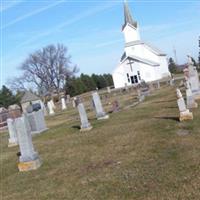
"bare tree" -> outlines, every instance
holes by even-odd
[[[57,46],[53,45],[49,45],[40,50],[37,51],[32,54],[30,54],[28,58],[24,61],[20,67],[20,68],[23,72],[22,76],[13,80],[11,86],[12,88],[12,85],[21,87],[21,86],[26,87],[23,85],[30,85],[30,84],[36,88],[50,92],[54,91],[58,92],[63,89],[65,82],[66,78],[73,76],[78,70],[76,66],[71,64],[71,56],[67,54],[67,49],[64,45],[60,44],[57,44]]]

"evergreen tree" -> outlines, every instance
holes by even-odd
[[[177,72],[177,68],[175,63],[173,59],[171,58],[169,58],[169,71],[172,73],[176,73]]]
[[[85,74],[81,74],[80,78],[82,82],[86,88],[87,91],[91,91],[96,89],[96,85],[94,81],[90,76]]]
[[[5,86],[4,85],[0,91],[0,107],[3,107],[8,108],[9,106],[10,105],[15,104],[19,104],[20,100],[20,96],[18,93],[16,96],[12,94],[12,92]]]

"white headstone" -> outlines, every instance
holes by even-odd
[[[111,93],[111,90],[109,86],[107,88],[107,92],[110,93]]]
[[[76,106],[76,102],[75,104],[76,98],[77,97],[74,97],[72,103],[73,108],[77,107]]]
[[[51,98],[50,102],[52,106],[53,109],[57,108],[56,107],[53,100]]]
[[[54,115],[55,114],[51,101],[49,101],[48,100],[47,105],[49,111],[49,115]]]
[[[108,119],[109,117],[110,116],[106,115],[106,113],[105,113],[103,108],[101,102],[99,95],[97,92],[93,92],[92,95],[94,106],[95,107],[96,115],[97,119]]]
[[[198,105],[195,101],[194,95],[192,93],[189,81],[187,79],[186,82],[186,97],[187,107],[188,109],[193,108],[197,108],[198,106]]]
[[[81,131],[90,130],[92,129],[92,127],[88,120],[88,118],[84,107],[83,103],[78,103],[77,107],[78,109],[79,114],[81,122]]]
[[[8,147],[10,147],[18,145],[18,142],[16,129],[14,120],[9,118],[8,120],[7,118],[7,123],[9,134],[9,140]]]
[[[65,99],[64,97],[61,98],[62,110],[63,110],[67,109]]]
[[[191,87],[192,92],[195,93],[200,94],[200,88],[199,81],[199,77],[196,67],[195,68],[193,61],[192,63],[192,59],[189,55],[188,58],[188,62],[189,76],[189,80]]]
[[[26,171],[38,168],[41,164],[38,154],[34,149],[32,142],[31,131],[29,126],[28,121],[25,115],[22,116],[22,117],[15,119],[17,133],[20,150],[21,155],[19,159],[20,163],[18,165],[19,170],[22,171]]]
[[[25,114],[27,115],[27,117],[28,121],[30,126],[32,135],[41,133],[46,130],[47,130],[46,124],[45,121],[44,115],[42,110],[41,110],[34,112]]]
[[[67,96],[66,103],[69,104],[70,102],[70,95],[68,94]]]
[[[187,120],[191,120],[193,119],[193,115],[192,112],[189,111],[186,107],[184,99],[183,99],[181,91],[178,89],[176,89],[177,97],[178,98],[177,102],[180,114],[179,120],[182,121]]]

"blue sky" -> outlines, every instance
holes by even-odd
[[[124,47],[124,38],[121,29],[123,22],[123,1],[111,1],[59,0],[58,1],[52,0],[45,1],[35,0],[18,0],[8,1],[0,0],[1,28],[1,78],[0,85],[5,84],[9,78],[20,75],[19,66],[28,55],[38,49],[49,44],[53,44],[62,43],[68,47],[69,53],[72,57],[71,61],[79,67],[81,73],[112,73],[118,62]],[[151,43],[163,51],[167,53],[169,57],[173,56],[173,45],[176,49],[179,64],[186,62],[186,55],[190,54],[197,59],[198,53],[198,37],[200,34],[200,4],[199,0],[193,1],[146,1],[129,1],[129,5],[134,19],[138,21],[140,28],[141,38]]]

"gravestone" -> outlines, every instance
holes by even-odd
[[[103,108],[102,105],[99,95],[97,92],[93,92],[92,94],[93,102],[95,108],[96,114],[97,119],[99,120],[104,119],[108,119],[109,117],[110,116],[105,113]]]
[[[120,110],[119,102],[116,100],[112,102],[112,112],[119,112]]]
[[[31,132],[28,120],[24,114],[22,117],[15,119],[17,134],[20,149],[21,157],[20,155],[19,160],[18,167],[19,171],[25,171],[34,170],[40,167],[41,166],[41,162],[37,152],[35,152],[32,142]]]
[[[109,86],[107,88],[107,92],[110,93],[111,93],[111,90]]]
[[[25,114],[27,115],[27,117],[30,127],[32,136],[33,135],[38,134],[43,132],[49,129],[46,126],[44,115],[42,110],[41,110],[34,112]]]
[[[65,99],[64,97],[61,98],[62,110],[63,110],[67,109]]]
[[[161,82],[157,81],[157,89],[160,89],[160,83]]]
[[[76,102],[77,98],[75,96],[72,101],[72,105],[74,109],[76,106]]]
[[[186,107],[185,102],[183,98],[180,90],[178,89],[176,89],[177,97],[178,98],[177,102],[180,114],[179,120],[182,121],[191,120],[193,119],[193,115],[192,112],[189,111]]]
[[[196,67],[195,67],[191,57],[189,55],[188,57],[188,68],[189,72],[188,74],[189,78],[188,76],[189,79],[188,79],[191,86],[191,90],[193,94],[194,94],[196,99],[200,99],[200,86],[199,77]]]
[[[170,79],[170,86],[174,86],[174,79],[172,79],[174,78]]]
[[[70,102],[70,95],[68,94],[67,96],[66,103],[69,104]]]
[[[7,123],[9,134],[9,140],[8,147],[17,146],[18,144],[17,134],[16,130],[15,123],[14,119],[9,118],[7,119]]]
[[[195,101],[194,95],[192,93],[189,81],[187,79],[186,82],[186,96],[187,108],[189,109],[193,108],[197,108],[198,106],[198,105]]]
[[[57,108],[56,107],[53,100],[51,98],[50,102],[52,106],[53,109]]]
[[[47,105],[49,111],[49,115],[54,115],[55,114],[51,101],[49,101],[48,100]]]
[[[76,102],[76,105],[78,109],[79,114],[81,122],[81,127],[80,131],[88,131],[92,129],[92,127],[88,120],[87,114],[85,110],[85,108],[83,104],[80,100],[81,99],[77,98],[75,104]]]
[[[140,89],[137,89],[137,95],[139,102],[141,102],[145,100],[145,96],[141,91]]]

